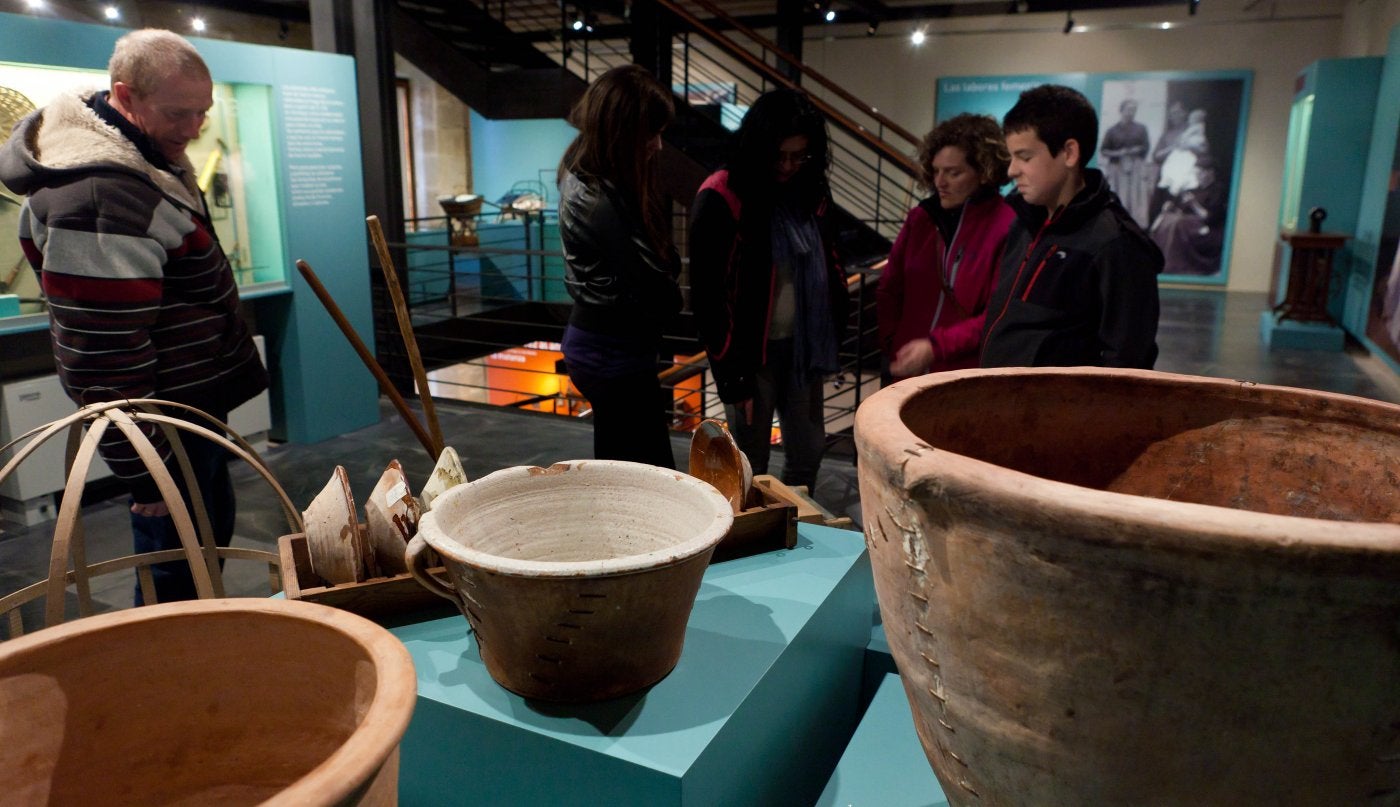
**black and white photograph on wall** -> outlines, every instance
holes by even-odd
[[[1380,243],[1370,317],[1366,335],[1394,359],[1400,362],[1400,138],[1398,138],[1388,181],[1385,211],[1380,234]]]
[[[1102,83],[1100,137],[1096,163],[1127,210],[1161,248],[1165,258],[1164,280],[1222,282],[1231,220],[1231,183],[1244,138],[1241,124],[1246,87],[1244,78],[1155,78],[1106,80]]]

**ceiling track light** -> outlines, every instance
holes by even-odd
[[[574,17],[569,26],[574,32],[592,33],[597,20],[589,2],[577,2],[570,4],[574,9]],[[562,4],[561,6],[568,8]]]
[[[105,5],[103,9],[104,18],[109,21],[117,21],[120,17],[120,11],[118,7],[114,5]]]
[[[1073,30],[1075,26],[1075,22],[1072,16],[1072,11],[1067,11],[1067,17],[1063,29],[1063,33],[1066,35],[1070,34]]]
[[[1199,6],[1200,0],[1188,0],[1188,14],[1192,16],[1196,15]]]
[[[916,28],[911,35],[911,41],[913,45],[918,46],[923,44],[926,38],[926,34],[923,28]]]
[[[875,35],[880,23],[879,19],[871,18],[868,22],[866,31],[866,35],[872,37]]]

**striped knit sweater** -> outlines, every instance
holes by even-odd
[[[16,193],[28,195],[18,232],[26,255],[40,275],[50,311],[50,330],[60,378],[69,396],[78,404],[126,398],[155,397],[188,404],[220,416],[267,388],[267,376],[238,310],[238,295],[230,266],[216,238],[187,159],[161,168],[151,162],[125,133],[103,121],[79,94],[65,95],[23,120],[0,151],[0,180]],[[160,498],[129,443],[109,429],[100,451],[117,476],[125,480],[138,501],[151,502]],[[157,430],[147,430],[163,458],[170,458],[169,447]]]

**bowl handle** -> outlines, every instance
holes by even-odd
[[[454,588],[428,571],[426,565],[431,554],[428,545],[419,533],[409,542],[405,551],[405,562],[410,573],[419,583],[430,591],[453,602],[459,609],[463,607]]]

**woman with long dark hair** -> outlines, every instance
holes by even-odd
[[[669,217],[654,183],[654,158],[661,148],[661,133],[675,116],[670,92],[641,67],[630,65],[609,70],[589,86],[568,119],[580,132],[564,154],[559,171],[559,223],[566,268],[565,283],[574,303],[562,347],[570,379],[592,406],[595,458],[637,461],[674,469],[669,430],[671,402],[657,378],[663,329],[680,309],[683,300],[676,280],[680,267],[669,232]]]
[[[827,176],[830,157],[824,117],[803,93],[782,88],[760,95],[741,122],[728,166],[707,178],[693,205],[689,243],[693,311],[730,428],[756,473],[767,473],[772,417],[777,412],[784,451],[783,481],[813,488],[825,446],[822,383],[839,369],[838,356],[849,301],[826,218],[831,202]]]

